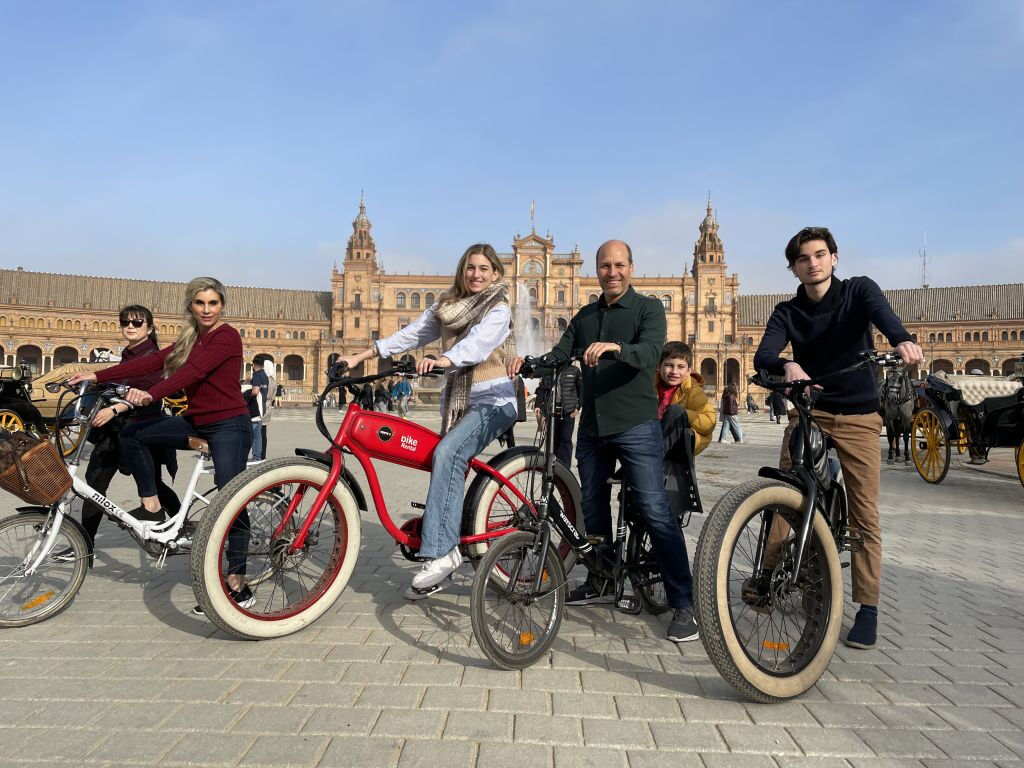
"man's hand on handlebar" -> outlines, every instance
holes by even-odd
[[[510,378],[514,378],[518,374],[524,363],[524,357],[518,356],[507,364],[507,371]]]
[[[797,362],[789,361],[784,366],[784,379],[787,383],[792,381],[807,380],[812,379]],[[812,387],[818,390],[822,389],[822,385],[816,384]],[[787,389],[785,394],[789,395],[791,390]]]
[[[97,379],[95,372],[85,371],[83,372],[75,373],[66,382],[68,386],[74,386],[82,382],[95,382]]]
[[[903,361],[905,367],[911,367],[918,364],[923,363],[924,359],[923,349],[913,341],[904,341],[897,345],[895,351]]]
[[[419,361],[416,367],[416,371],[422,375],[432,373],[435,369],[439,372],[452,366],[451,361],[443,355],[440,359],[434,359],[425,357]]]

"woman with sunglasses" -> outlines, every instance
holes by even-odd
[[[94,444],[85,477],[86,481],[91,488],[105,495],[110,484],[119,467],[120,432],[132,424],[146,424],[164,417],[158,402],[145,407],[133,408],[123,404],[112,405],[99,411],[93,419],[89,440]],[[123,363],[159,353],[158,342],[151,311],[142,305],[129,305],[119,311],[119,322],[122,336],[127,344],[120,354]],[[152,452],[153,464],[153,479],[160,504],[175,511],[181,505],[177,495],[162,479],[161,466],[167,466],[172,479],[176,471],[175,452],[156,449]],[[96,533],[103,516],[102,509],[93,501],[85,500],[82,511],[82,522],[89,539],[90,550],[94,550]],[[126,378],[125,383],[138,389],[147,390],[163,377],[158,372]]]
[[[166,418],[149,425],[130,426],[121,436],[123,459],[130,468],[138,488],[141,506],[131,514],[142,520],[163,520],[167,509],[162,505],[152,481],[153,466],[149,446],[160,446],[183,450],[187,448],[189,438],[199,436],[209,443],[216,487],[220,489],[245,468],[252,441],[251,421],[238,384],[242,363],[242,343],[238,331],[222,319],[227,292],[220,280],[200,276],[186,286],[184,299],[186,322],[175,343],[156,354],[91,373],[76,374],[70,382],[89,380],[104,382],[121,381],[127,377],[163,373],[165,377],[146,389],[131,388],[124,399],[136,406],[147,406],[180,389],[186,390],[189,406],[186,415]],[[244,513],[228,537],[228,574],[226,581],[229,593],[240,605],[247,608],[253,598],[244,578],[248,539],[248,520]]]

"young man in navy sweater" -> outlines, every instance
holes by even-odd
[[[787,381],[817,377],[855,364],[861,352],[872,349],[872,324],[887,338],[907,366],[923,363],[923,352],[907,332],[875,282],[866,277],[836,278],[833,272],[838,263],[838,249],[829,229],[813,226],[800,231],[788,243],[785,252],[789,267],[801,283],[794,298],[776,305],[754,358],[755,369],[783,375]],[[845,643],[854,648],[872,648],[876,643],[878,606],[881,575],[881,532],[877,505],[881,454],[879,440],[881,423],[874,370],[869,367],[830,381],[815,403],[813,414],[818,425],[833,439],[848,490],[850,527],[859,529],[865,545],[852,555],[852,599],[861,605]],[[788,439],[797,422],[791,418],[783,439],[781,467],[789,468]],[[780,356],[787,344],[792,344],[793,361]]]

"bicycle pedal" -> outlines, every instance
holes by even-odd
[[[848,528],[843,532],[842,541],[843,549],[853,553],[862,551],[864,545],[863,533],[858,529],[852,529]]]
[[[619,612],[631,615],[636,615],[642,612],[642,603],[639,597],[632,595],[624,595],[616,602],[615,607]]]

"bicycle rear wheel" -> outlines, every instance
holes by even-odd
[[[487,657],[497,666],[504,669],[520,669],[530,666],[545,655],[556,638],[565,608],[566,578],[562,560],[555,548],[549,543],[544,560],[539,591],[534,586],[541,558],[533,552],[538,534],[519,531],[497,539],[489,548],[475,573],[471,593],[471,618],[474,636]]]
[[[328,479],[328,469],[319,463],[291,457],[262,462],[241,473],[219,492],[202,517],[193,547],[190,564],[194,592],[206,616],[219,628],[236,637],[250,639],[279,637],[298,631],[324,614],[345,588],[355,564],[360,542],[360,518],[357,504],[344,482],[337,483],[314,519],[303,546],[294,552],[290,550],[316,498]],[[232,595],[227,585],[228,573],[243,574],[248,593]],[[296,506],[290,517],[286,513],[294,500]]]
[[[83,584],[88,568],[89,550],[88,545],[78,528],[70,522],[62,521],[52,551],[31,576],[25,575],[25,568],[31,562],[51,530],[52,520],[46,513],[31,512],[15,515],[0,521],[0,627],[8,628],[26,626],[46,620],[66,609]]]

